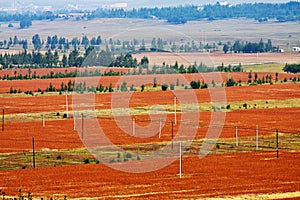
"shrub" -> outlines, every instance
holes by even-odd
[[[208,84],[203,82],[202,81],[201,88],[201,89],[208,88]]]
[[[126,153],[125,156],[125,158],[132,158],[132,154],[130,153]]]
[[[170,90],[174,90],[175,89],[175,85],[174,84],[170,84]]]
[[[179,79],[177,79],[176,82],[176,86],[179,86]]]
[[[31,90],[23,92],[26,94],[31,95],[33,96],[33,92]]]
[[[87,158],[86,158],[83,160],[84,164],[89,164],[90,162],[91,161]]]
[[[122,92],[126,92],[127,90],[127,85],[126,81],[124,81],[121,86],[121,90]]]
[[[228,80],[227,78],[226,85],[227,87],[231,87],[235,85],[236,82],[232,79],[234,78],[229,78]],[[222,85],[222,87],[223,87],[223,86]]]
[[[168,85],[167,84],[163,84],[161,87],[162,89],[162,91],[166,91],[168,89]]]
[[[61,160],[62,159],[61,155],[58,155],[57,158],[57,160]]]
[[[153,80],[153,87],[155,88],[157,85],[157,81],[155,77]]]
[[[144,90],[144,87],[146,86],[142,85],[141,86],[141,92],[145,91]]]
[[[200,87],[200,81],[195,82],[197,81],[191,81],[190,84],[191,88],[194,89],[199,89]]]
[[[130,91],[136,91],[136,90],[133,84],[130,86]]]
[[[230,109],[230,105],[229,103],[226,107],[226,109]]]
[[[213,79],[211,83],[213,88],[214,86],[215,88],[216,84],[214,80]]]

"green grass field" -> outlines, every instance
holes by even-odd
[[[274,73],[279,72],[277,73],[283,72],[283,66],[284,68],[285,64],[276,63],[273,63],[271,64],[259,64],[249,65],[243,66],[244,70],[248,72],[250,71],[255,72],[272,72]]]

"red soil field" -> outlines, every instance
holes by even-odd
[[[31,77],[36,71],[36,76],[50,75],[51,72],[54,72],[54,74],[59,73],[63,73],[63,74],[71,72],[86,72],[84,71],[90,72],[94,72],[97,70],[101,72],[102,73],[111,71],[115,72],[128,73],[126,72],[133,70],[130,68],[121,68],[95,67],[81,68],[77,68],[74,67],[70,68],[42,68],[30,69],[31,71]],[[7,69],[3,70],[0,70],[0,75],[1,79],[4,75],[9,75],[9,77],[14,77],[16,72],[16,76],[22,74],[22,76],[26,75],[27,74],[28,76],[28,69]]]
[[[299,179],[300,173],[299,168],[300,152],[293,152],[281,151],[278,159],[275,158],[275,152],[264,152],[210,155],[200,159],[197,157],[187,157],[183,156],[183,177],[180,179],[178,175],[179,171],[179,165],[178,160],[172,164],[158,171],[139,174],[133,174],[116,171],[101,164],[93,164],[62,167],[47,167],[43,168],[8,171],[0,170],[0,176],[2,181],[1,188],[8,195],[17,195],[20,188],[25,195],[29,190],[34,197],[38,197],[60,199],[65,195],[69,198],[74,198],[79,197],[86,198],[90,197],[110,199],[122,199],[126,198],[131,199],[170,199],[220,197],[237,196],[241,194],[252,194],[256,195],[263,194],[273,194],[272,199],[281,193],[300,191],[300,183]],[[132,161],[125,163],[118,163],[114,165],[124,165],[124,167],[133,167],[136,165],[154,165],[161,160],[156,160]]]
[[[80,197],[84,199],[90,197],[110,199],[115,198],[122,199],[126,198],[133,199],[143,198],[154,199],[170,199],[220,197],[228,198],[244,194],[273,194],[272,198],[276,198],[276,194],[296,191],[299,198],[300,183],[299,176],[300,150],[290,151],[280,149],[279,159],[275,158],[275,151],[210,155],[203,158],[183,156],[183,178],[178,179],[179,165],[178,160],[172,164],[158,171],[139,174],[133,174],[116,171],[101,164],[78,165],[61,167],[42,167],[34,169],[29,168],[22,170],[0,170],[1,190],[6,192],[8,196],[17,195],[20,188],[25,195],[29,190],[34,197],[62,199],[65,194],[70,198]],[[34,137],[36,149],[70,149],[83,147],[80,137],[80,122],[78,129],[79,134],[73,130],[73,119],[46,121],[46,127],[42,127],[42,120],[31,122],[26,122],[26,115],[22,118],[8,120],[5,124],[5,131],[0,136],[0,153],[6,153],[30,151],[32,137]],[[292,134],[300,132],[300,120],[299,116],[300,108],[276,108],[272,109],[251,109],[235,111],[226,113],[225,123],[220,138],[233,138],[235,134],[235,126],[239,126],[239,137],[255,136],[255,126],[259,125],[259,136],[272,135],[278,128],[280,133]],[[267,100],[300,98],[300,84],[277,84],[269,85],[225,88],[227,101]],[[5,97],[0,99],[1,105],[5,107],[5,114],[65,111],[65,95],[60,96],[14,97]],[[98,120],[106,136],[114,145],[132,144],[171,141],[171,128],[172,114],[168,114],[167,118],[168,122],[162,130],[162,137],[158,139],[158,133],[147,138],[134,137],[120,129],[112,119],[102,117]],[[115,93],[116,99],[120,99],[129,94],[133,94],[130,100],[129,107],[147,106],[157,104],[173,104],[174,93],[181,97],[189,97],[191,90],[155,92]],[[211,112],[200,112],[200,127],[197,131],[196,138],[204,138],[211,118]],[[107,109],[111,107],[112,93],[96,95],[96,109]],[[126,163],[117,163],[111,165],[121,165],[127,168],[133,168],[140,165],[149,166],[162,162],[160,159],[142,161],[130,161]],[[210,102],[209,89],[194,90],[200,103]],[[191,113],[187,118],[188,121],[181,121],[182,114],[177,113],[178,124],[174,126],[174,135],[176,136],[179,127],[185,123],[190,124],[196,120]],[[149,125],[149,115],[135,115],[136,125],[143,126]],[[86,119],[85,124],[88,128],[90,119]],[[73,99],[69,94],[69,105]],[[247,73],[241,75],[247,79]],[[189,136],[188,131],[182,136]],[[148,80],[153,81],[153,76]],[[155,126],[158,130],[158,122]],[[131,119],[128,123],[130,127]]]
[[[157,78],[158,85],[161,85],[165,83],[170,84],[176,84],[177,78],[179,81],[179,85],[183,84],[189,86],[191,81],[203,80],[210,85],[213,79],[216,83],[225,82],[227,78],[232,77],[236,81],[240,81],[247,82],[249,73],[245,72],[238,72],[236,73],[218,73],[196,74],[172,74],[158,75],[160,74],[152,75],[142,75],[120,76],[89,77],[82,77],[76,79],[76,83],[82,83],[85,81],[87,86],[94,86],[102,84],[104,86],[109,86],[111,82],[114,87],[121,86],[125,80],[128,88],[133,84],[134,86],[139,87],[143,84],[146,85],[153,85],[153,79]],[[45,91],[51,82],[54,88],[60,89],[62,81],[67,85],[68,81],[74,81],[74,78],[59,78],[57,79],[49,79],[27,80],[0,81],[0,93],[9,93],[10,88],[17,89],[21,89],[22,93],[28,90],[37,91],[39,88]],[[289,79],[294,77],[298,78],[296,75],[281,73],[278,75],[279,80],[283,80],[286,77],[289,81]],[[275,73],[270,73],[261,72],[257,73],[259,79],[267,75],[272,75],[273,82],[275,79]],[[254,73],[252,73],[252,79],[254,79]]]
[[[38,122],[7,122],[5,125],[5,130],[0,137],[0,152],[19,152],[31,149],[31,138],[35,137],[37,149],[49,148],[50,149],[64,149],[79,148],[83,146],[79,137],[81,137],[81,119],[77,120],[77,128],[78,132],[73,130],[73,119],[61,120],[46,121],[46,127],[42,127],[42,120]],[[259,136],[268,136],[274,134],[277,128],[281,133],[294,134],[300,132],[300,120],[299,116],[300,108],[288,108],[280,109],[253,109],[243,110],[225,113],[226,115],[224,125],[219,138],[231,138],[235,137],[235,127],[238,126],[239,130],[239,137],[255,136],[255,126],[259,125]],[[171,122],[174,119],[172,114],[168,114],[167,121],[163,127],[160,140],[158,137],[159,121],[155,119],[151,122],[148,115],[142,115],[134,116],[136,122],[136,126],[142,126],[136,129],[136,135],[132,137],[131,120],[125,119],[118,119],[128,124],[128,130],[124,131],[117,126],[115,119],[105,118],[99,118],[98,122],[106,137],[115,145],[122,145],[142,143],[162,142],[164,141],[171,142],[172,129]],[[200,139],[205,138],[210,124],[211,116],[211,112],[200,112],[200,121],[195,123],[192,119],[193,115],[187,115],[184,120],[180,114],[177,115],[178,122],[174,127],[174,138],[178,135],[178,139],[194,138],[191,131],[195,130],[195,138]],[[91,124],[93,120],[85,119],[85,131],[92,133],[99,133],[99,129]],[[151,135],[144,135],[150,128],[142,128],[150,124],[154,127],[149,133]],[[179,127],[183,128],[187,131],[178,133]],[[192,124],[199,127],[195,129],[189,128]],[[101,142],[102,140],[97,141],[102,145],[107,144]],[[211,123],[215,126],[215,121]],[[215,127],[211,129],[215,132]]]
[[[150,106],[156,104],[164,105],[165,104],[173,104],[174,93],[178,96],[178,105],[182,97],[185,102],[187,102],[190,96],[195,94],[199,103],[211,102],[210,94],[214,91],[216,96],[220,92],[215,89],[207,90],[209,89],[202,89],[200,90],[184,90],[148,92],[109,93],[99,94],[95,94],[95,101],[92,94],[81,95],[76,102],[81,101],[89,103],[95,106],[96,109],[111,109],[112,95],[114,95],[113,101],[120,99],[129,98],[130,100],[129,106],[131,107]],[[241,87],[233,87],[225,88],[226,99],[221,101],[234,102],[252,100],[266,100],[287,99],[300,98],[300,84],[275,84],[273,85],[247,86]],[[17,97],[12,95],[12,97],[3,97],[0,101],[0,106],[5,109],[5,114],[41,112],[60,111],[65,111],[65,95],[60,95],[50,96],[44,95],[32,97],[32,96]],[[72,95],[68,95],[69,109],[72,110]],[[216,99],[218,100],[218,95]]]
[[[45,127],[42,127],[42,122],[14,122],[5,124],[5,129],[4,133],[1,133],[0,140],[0,152],[19,152],[31,150],[32,146],[32,137],[34,137],[36,142],[35,143],[36,149],[41,149],[45,148],[54,149],[67,149],[78,148],[83,146],[81,141],[76,131],[73,131],[73,123],[70,121],[57,120],[57,121],[45,121]]]

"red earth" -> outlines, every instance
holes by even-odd
[[[232,78],[237,81],[247,82],[249,73],[245,72],[235,72],[233,73],[215,73],[193,74],[166,74],[144,75],[117,76],[90,77],[70,78],[45,79],[29,80],[20,80],[4,81],[0,81],[0,93],[9,93],[11,87],[12,88],[17,90],[21,89],[22,93],[29,90],[34,91],[38,91],[38,87],[42,90],[46,90],[47,86],[48,88],[51,82],[56,89],[61,89],[61,85],[62,81],[66,86],[70,80],[76,83],[82,83],[85,81],[87,86],[98,86],[101,84],[106,87],[112,84],[113,87],[121,86],[125,80],[129,88],[132,84],[136,87],[139,87],[144,84],[145,85],[153,85],[154,78],[158,79],[156,84],[161,85],[165,83],[175,85],[178,79],[180,85],[185,85],[189,86],[191,81],[195,81],[202,80],[206,83],[211,84],[212,80],[213,80],[217,83],[225,82],[227,78]],[[280,81],[285,78],[289,79],[294,77],[298,78],[296,75],[280,73],[278,77]],[[275,73],[258,72],[258,79],[260,79],[264,76],[271,75],[274,83],[275,77]],[[252,72],[252,80],[254,80],[254,75]]]
[[[183,156],[182,167],[183,176],[179,179],[179,161],[174,162],[166,167],[156,171],[138,174],[134,174],[116,171],[101,164],[93,164],[58,167],[32,168],[9,171],[4,170],[0,171],[1,183],[1,189],[8,195],[17,195],[20,188],[25,196],[29,190],[34,197],[38,197],[60,199],[65,195],[69,198],[74,198],[78,197],[85,198],[91,197],[109,199],[181,199],[213,197],[224,197],[228,198],[244,194],[254,195],[265,194],[273,194],[272,199],[281,193],[300,191],[299,168],[300,152],[293,152],[281,151],[277,160],[275,152],[262,152],[231,154],[210,155],[201,159],[198,157],[187,157]],[[132,161],[125,163],[118,163],[112,165],[122,165],[126,167],[153,165],[163,160],[150,160]]]
[[[178,104],[183,102],[189,102],[190,95],[195,96],[195,101],[191,101],[191,103],[199,102],[200,103],[204,103],[221,101],[226,102],[235,102],[255,100],[279,100],[300,98],[300,84],[276,84],[272,85],[249,86],[239,87],[232,87],[221,89],[213,89],[187,90],[164,91],[148,92],[124,92],[97,94],[95,96],[92,94],[86,94],[79,96],[68,95],[69,110],[72,110],[72,98],[77,100],[73,103],[81,102],[81,101],[95,106],[96,109],[110,109],[112,106],[112,102],[120,99],[129,98],[129,107],[138,107],[149,106],[157,104],[163,105],[168,104],[173,104],[174,99],[174,95],[176,95]],[[0,107],[5,108],[5,114],[22,113],[46,112],[55,111],[64,111],[66,108],[66,99],[65,95],[55,95],[51,96],[45,95],[33,96],[13,96],[0,98]],[[224,94],[225,91],[226,99],[222,98]],[[213,100],[212,97],[216,97]]]
[[[70,68],[42,68],[30,69],[30,74],[32,77],[35,72],[36,74],[36,76],[40,76],[47,75],[49,76],[51,72],[54,72],[54,74],[59,73],[66,74],[64,73],[75,72],[94,72],[97,70],[101,72],[102,73],[111,71],[115,72],[128,73],[126,72],[133,70],[130,68],[119,68],[97,67],[81,68],[77,68],[74,67]],[[18,76],[21,74],[23,75],[21,76],[29,75],[29,69],[19,68],[21,69],[10,69],[0,70],[0,75],[1,79],[4,75],[8,75],[10,77]]]
[[[73,130],[73,119],[63,120],[54,120],[48,121],[46,118],[45,127],[42,126],[42,120],[35,122],[24,122],[18,121],[5,123],[5,129],[0,138],[0,152],[18,152],[31,149],[31,141],[34,136],[36,143],[36,148],[39,149],[47,148],[52,149],[69,149],[82,147],[83,145],[80,139],[81,135],[81,119],[76,119],[78,132]],[[259,136],[268,136],[274,134],[277,128],[281,133],[294,134],[299,133],[300,129],[300,120],[299,116],[300,108],[284,108],[280,109],[252,109],[235,111],[226,113],[225,121],[219,136],[214,134],[213,138],[231,138],[235,137],[235,128],[238,127],[239,131],[239,137],[254,137],[256,133],[256,124],[259,128]],[[143,143],[162,142],[167,142],[171,141],[173,115],[169,114],[163,126],[162,131],[161,138],[158,138],[159,122],[159,116],[150,121],[149,115],[140,115],[134,116],[136,123],[136,127],[141,126],[137,129],[134,137],[131,126],[132,122],[130,117],[121,119],[115,118],[99,118],[97,122],[101,127],[106,138],[110,140],[113,145],[123,145]],[[180,114],[177,115],[178,123],[173,126],[174,130],[174,137],[178,136],[178,139],[191,138],[195,138],[199,139],[207,137],[208,128],[211,127],[211,131],[216,131],[215,122],[211,121],[211,112],[200,112],[200,121],[195,123],[192,118],[194,115],[189,115],[185,114],[185,119],[182,119]],[[91,119],[85,119],[85,131],[92,133],[96,132],[99,133],[99,129],[93,125]],[[116,123],[119,122],[125,122],[127,129],[122,130]],[[150,132],[146,134],[149,128],[142,128],[151,124],[154,128]],[[107,143],[102,143],[102,139],[96,138],[97,142],[101,143],[102,146]],[[186,129],[184,132],[179,131],[180,128]],[[196,129],[191,129],[190,126],[196,126]]]
[[[275,151],[244,153],[237,153],[214,155],[210,155],[203,158],[183,156],[183,179],[178,177],[179,168],[178,160],[170,165],[157,171],[139,174],[133,174],[116,171],[102,164],[94,164],[59,167],[42,167],[34,169],[29,168],[22,170],[0,170],[0,189],[9,196],[17,195],[20,188],[25,195],[29,190],[35,197],[62,199],[65,194],[70,198],[82,197],[133,199],[141,198],[156,199],[170,199],[220,197],[236,196],[242,194],[268,194],[272,193],[276,194],[288,192],[299,192],[300,188],[299,174],[300,155],[299,150],[292,151],[280,150],[279,159],[275,158]],[[1,98],[0,102],[5,109],[6,116],[18,113],[23,113],[37,117],[36,121],[26,122],[26,115],[19,118],[12,118],[6,121],[4,131],[0,136],[0,153],[6,153],[30,151],[32,137],[34,137],[36,149],[70,149],[83,147],[80,137],[80,119],[78,119],[78,133],[73,130],[73,119],[48,120],[57,110],[61,115],[65,108],[65,95],[53,96],[22,97],[14,96]],[[244,109],[226,113],[224,127],[221,133],[220,138],[235,138],[235,126],[239,126],[239,137],[255,136],[255,126],[259,125],[259,135],[272,135],[277,128],[281,132],[290,134],[299,133],[300,127],[299,108],[271,108],[267,109]],[[110,109],[112,95],[116,95],[116,99],[120,99],[129,94],[134,94],[130,99],[129,107],[151,106],[155,104],[173,104],[174,93],[188,101],[190,92],[195,92],[198,102],[203,103],[212,101],[208,93],[213,90],[204,89],[200,90],[184,90],[161,92],[109,93],[96,95],[96,109]],[[227,102],[240,102],[252,100],[267,100],[300,98],[300,84],[276,84],[269,85],[237,87],[225,88]],[[115,145],[161,142],[171,141],[173,114],[168,114],[166,124],[162,130],[161,139],[158,138],[158,128],[154,135],[144,138],[133,137],[131,132],[127,133],[117,127],[116,122],[109,118],[99,118],[98,121],[108,139]],[[196,133],[196,138],[205,138],[212,113],[208,112],[200,112],[200,121],[195,121],[199,127]],[[177,136],[179,127],[185,124],[190,125],[195,123],[193,113],[186,115],[184,119],[182,114],[177,114],[178,123],[174,127],[174,136]],[[153,160],[144,160],[139,161],[130,161],[126,163],[115,163],[128,168],[142,164],[146,166],[150,166],[163,161],[159,159]],[[149,125],[150,121],[149,115],[135,115],[136,125],[143,126]],[[42,127],[41,112],[48,112],[46,118],[46,126]],[[84,120],[88,128],[90,119]],[[73,98],[69,94],[69,106]],[[189,136],[190,132],[185,132],[183,136]],[[130,127],[132,122],[129,117],[128,122]],[[242,74],[243,77],[247,78],[247,74]],[[153,82],[153,76],[148,80]],[[156,118],[156,127],[158,127],[158,122]]]

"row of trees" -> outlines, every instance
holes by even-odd
[[[17,46],[15,45],[23,46],[21,47],[25,50],[28,49],[28,43],[27,39],[20,39],[16,36],[12,37],[14,38],[11,37],[7,40],[0,41],[0,49],[8,49],[12,46]]]
[[[85,77],[102,76],[120,76],[124,74],[121,72],[115,71],[109,70],[111,71],[106,71],[103,73],[99,70],[98,69],[94,71],[89,71],[86,69],[85,71],[81,72],[78,70],[77,70],[74,72],[68,72],[66,69],[65,73],[59,72],[56,73],[52,71],[48,74],[42,75],[41,76],[36,73],[36,71],[34,71],[32,72],[31,68],[29,68],[27,73],[23,75],[22,73],[17,74],[17,73],[16,69],[14,72],[14,76],[9,76],[8,74],[4,74],[2,78],[2,80],[22,80],[41,79],[46,79],[65,78]],[[1,76],[0,79],[1,81]]]
[[[93,37],[90,40],[87,36],[83,35],[81,40],[76,37],[73,38],[70,42],[64,37],[59,37],[59,39],[57,35],[53,35],[55,36],[48,36],[46,42],[45,48],[53,50],[57,48],[61,50],[64,48],[65,50],[69,50],[70,49],[70,45],[72,45],[74,50],[77,50],[78,46],[80,45],[84,46],[85,49],[90,46],[100,45],[102,42],[101,36]],[[44,44],[44,41],[40,38],[39,34],[37,34],[32,37],[32,43],[34,47],[34,50],[41,50]]]
[[[139,52],[143,51],[162,52],[197,52],[218,51],[222,46],[222,42],[214,43],[211,44],[193,40],[191,41],[185,41],[185,43],[177,43],[165,40],[161,38],[153,38],[150,44],[146,44],[144,38],[140,41],[136,39],[129,41],[120,41],[119,39],[113,40],[111,37],[107,42],[106,40],[102,41],[102,39],[100,35],[96,37],[89,38],[84,35],[81,39],[77,37],[73,37],[71,41],[64,37],[59,37],[56,35],[48,36],[46,40],[42,39],[39,34],[35,34],[32,38],[31,43],[35,51],[39,51],[43,49],[52,51],[57,50],[67,52],[72,49],[73,50],[80,50],[80,46],[85,49],[90,48],[106,49],[114,53]],[[231,52],[240,53],[242,52],[246,53],[269,52],[274,51],[279,48],[273,47],[272,42],[269,38],[266,43],[262,39],[258,42],[251,42],[245,41],[245,42],[237,40],[233,44],[230,42],[223,44],[223,49],[224,53]],[[0,48],[4,49],[8,49],[12,46],[21,45],[23,50],[27,50],[29,45],[27,40],[19,39],[16,35],[12,38],[11,36],[8,40],[0,41]]]
[[[42,49],[43,47],[48,50],[66,50],[64,51],[70,50],[70,46],[74,47],[72,48],[74,49],[78,49],[81,45],[85,48],[92,46],[100,45],[102,44],[102,40],[101,36],[93,37],[89,39],[87,36],[83,36],[80,40],[78,37],[71,38],[73,39],[69,41],[67,38],[63,37],[59,37],[56,35],[52,36],[48,36],[46,40],[42,39],[39,35],[40,34],[35,34],[32,38],[31,43],[33,46],[34,50],[38,51]],[[10,49],[10,47],[19,45],[20,47],[21,45],[23,50],[27,50],[29,45],[27,39],[20,39],[16,36],[12,37],[14,38],[11,37],[7,40],[0,41],[0,49]]]
[[[9,54],[5,53],[4,55],[0,54],[0,65],[1,65],[3,69],[17,67],[21,68],[26,67],[38,67],[36,66],[43,67],[54,67],[61,66],[61,64],[68,64],[64,62],[64,60],[59,60],[59,55],[57,51],[54,52],[48,51],[44,54],[37,52],[32,51],[31,53],[26,51],[15,54]]]
[[[63,54],[61,59],[57,50],[53,52],[49,50],[44,54],[38,51],[27,52],[26,50],[22,52],[15,54],[11,54],[5,53],[4,55],[0,54],[0,64],[3,69],[16,67],[21,68],[34,68],[39,67],[39,68],[68,67],[81,67],[86,59],[93,50],[92,46],[91,48],[87,48],[83,54],[77,50],[74,50],[69,53]],[[85,61],[85,66],[107,66],[113,62],[113,56],[109,50],[105,51],[103,50],[99,51],[95,51],[93,55],[95,57],[90,57]]]
[[[300,71],[300,64],[286,64],[283,69],[285,71],[283,72],[293,73],[296,74],[294,73],[299,73]]]
[[[200,7],[191,5],[175,7],[151,8],[144,8],[128,10],[120,9],[103,9],[99,8],[91,12],[83,11],[76,11],[74,12],[86,13],[81,17],[77,17],[76,20],[82,20],[80,19],[88,20],[96,18],[155,18],[165,20],[171,23],[178,24],[182,24],[192,20],[207,19],[212,20],[219,19],[242,18],[248,18],[255,19],[261,22],[267,21],[269,19],[276,19],[279,21],[291,21],[300,20],[300,15],[298,11],[300,10],[300,2],[292,1],[291,2],[278,4],[264,3],[246,3],[234,5],[226,5],[224,6],[219,3],[206,5]],[[61,11],[50,12],[50,11],[37,13],[27,12],[23,14],[19,13],[14,13],[0,12],[0,21],[10,22],[11,21],[21,21],[25,19],[28,21],[37,20],[53,20],[60,18],[68,19],[69,12],[61,10]],[[67,16],[60,16],[59,13],[63,13]],[[26,27],[28,23],[24,23],[22,27]]]
[[[194,40],[183,43],[177,43],[165,40],[161,38],[154,38],[147,44],[144,39],[140,41],[134,38],[133,40],[129,41],[128,40],[122,41],[118,39],[114,40],[112,38],[103,41],[100,35],[99,36],[90,38],[84,35],[82,38],[74,37],[70,40],[67,38],[55,35],[51,36],[47,36],[47,38],[41,38],[39,34],[35,34],[29,42],[25,39],[19,39],[17,36],[11,37],[7,40],[0,41],[0,49],[10,49],[10,47],[16,47],[18,44],[24,50],[28,50],[29,45],[31,45],[35,51],[46,50],[57,50],[61,51],[78,50],[82,47],[85,49],[92,46],[93,47],[102,45],[104,47],[108,48],[113,52],[125,52],[146,51],[161,52],[165,51],[180,52],[192,52],[213,51],[218,50],[218,45],[214,43],[210,44],[206,44]]]
[[[256,19],[262,21],[266,19],[276,19],[279,21],[289,21],[300,20],[300,15],[298,11],[300,8],[300,2],[292,2],[284,3],[280,4],[260,3],[246,3],[234,5],[227,5],[223,6],[219,3],[213,5],[211,4],[202,6],[204,7],[194,6],[184,6],[174,7],[152,8],[145,8],[129,10],[127,11],[123,9],[111,9],[113,10],[98,9],[86,15],[87,19],[99,18],[103,18],[107,17],[111,18],[115,17],[120,18],[153,18],[154,15],[156,18],[166,20],[171,23],[180,24],[186,23],[187,21],[203,19],[215,20],[218,19],[241,18],[247,18]]]
[[[270,39],[265,43],[264,42],[262,38],[258,43],[256,42],[242,42],[238,40],[234,42],[233,46],[231,43],[232,42],[227,42],[227,43],[223,45],[223,50],[225,54],[230,51],[230,52],[241,53],[241,52],[246,53],[256,53],[271,52],[275,49],[274,48]]]
[[[199,64],[195,63],[186,67],[182,63],[179,67],[177,60],[174,65],[169,65],[164,63],[160,66],[156,65],[149,69],[149,59],[144,56],[139,63],[130,53],[120,55],[115,57],[108,51],[100,50],[102,51],[93,51],[93,48],[88,48],[82,56],[77,50],[73,50],[69,55],[64,54],[61,59],[57,51],[53,53],[49,49],[44,55],[39,52],[35,52],[33,51],[30,53],[26,51],[18,54],[8,54],[0,55],[0,63],[4,69],[16,67],[21,68],[44,68],[63,67],[63,68],[76,66],[77,67],[100,66],[134,68],[132,74],[166,74],[203,73],[219,71],[220,72],[239,72],[243,70],[241,64],[237,66],[230,66],[232,65],[225,66],[223,65],[215,67],[209,67],[202,63]],[[18,77],[3,77],[3,79],[27,79],[32,78],[30,74]],[[73,77],[76,75],[69,72],[64,74],[60,73],[56,77]],[[96,71],[94,76],[102,75]],[[55,78],[54,75],[46,78]],[[87,74],[83,76],[89,76]],[[117,73],[112,75],[118,75]]]

